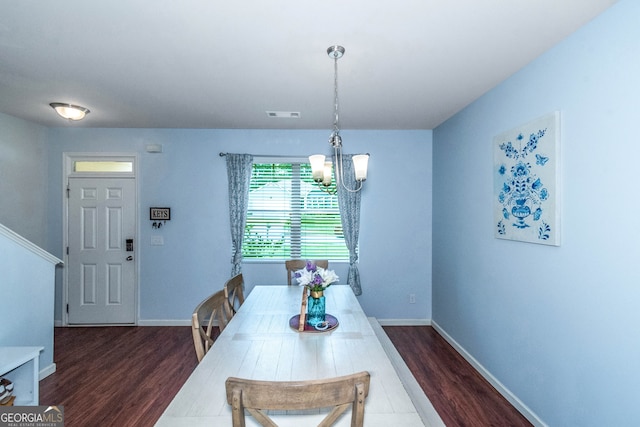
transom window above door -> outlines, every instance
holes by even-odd
[[[137,172],[137,160],[135,155],[114,153],[70,153],[65,156],[64,162],[65,174],[68,177],[135,177]]]
[[[77,160],[73,162],[73,172],[133,172],[133,160],[123,160],[119,161],[111,160]]]

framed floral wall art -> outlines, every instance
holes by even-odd
[[[494,137],[493,145],[494,153],[494,230],[497,238],[556,246],[560,246],[560,196],[559,174],[560,156],[560,115],[558,111],[545,116]]]

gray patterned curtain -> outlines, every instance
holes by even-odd
[[[341,184],[338,190],[338,200],[343,230],[345,238],[345,242],[350,254],[350,264],[348,273],[347,284],[350,285],[355,295],[361,295],[362,293],[359,272],[357,266],[358,256],[356,250],[358,245],[360,221],[361,191],[355,192],[345,191]],[[358,187],[358,183],[355,179],[355,173],[352,160],[352,155],[344,154],[342,168],[343,166],[344,185],[348,188],[354,190]],[[335,163],[333,169],[337,171]]]
[[[229,201],[230,223],[232,243],[232,269],[231,278],[241,273],[242,251],[242,244],[248,207],[248,201],[253,158],[250,154],[236,154],[226,153],[226,160],[228,176],[229,192]]]

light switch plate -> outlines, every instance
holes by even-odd
[[[151,245],[164,245],[163,236],[152,236],[151,239]]]

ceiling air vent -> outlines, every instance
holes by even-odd
[[[268,117],[275,118],[300,118],[301,115],[300,112],[296,112],[276,111],[265,111],[268,116]]]

